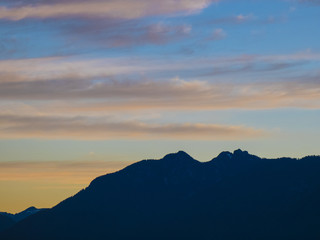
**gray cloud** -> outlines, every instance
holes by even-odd
[[[310,61],[314,63],[319,61],[319,56],[311,53],[305,54],[299,53],[292,55],[256,56],[242,56],[207,59],[196,59],[181,61],[163,62],[150,59],[125,59],[121,58],[107,59],[74,60],[69,58],[30,59],[7,61],[0,61],[0,100],[6,102],[25,103],[41,112],[70,113],[74,114],[83,113],[97,113],[98,115],[107,111],[133,111],[137,109],[151,110],[155,109],[170,110],[205,110],[238,108],[239,109],[259,109],[288,107],[311,108],[320,108],[319,98],[320,94],[319,75],[310,73],[302,74],[292,73],[285,70],[305,64]],[[235,78],[231,80],[222,75],[228,74],[235,76],[240,72],[247,77],[241,79]],[[174,77],[177,71],[182,74],[187,70],[189,79],[184,80],[178,77]],[[9,109],[2,104],[0,111],[7,113]],[[16,108],[14,105],[10,111],[14,113]]]
[[[84,45],[93,43],[102,47],[127,47],[140,46],[148,44],[161,45],[172,41],[176,41],[189,36],[192,28],[192,26],[186,24],[174,25],[161,22],[156,23],[146,24],[139,20],[123,21],[109,19],[105,20],[87,19],[84,21],[72,22],[69,24],[65,24],[62,30],[69,40],[69,41]]]
[[[185,81],[178,78],[166,81],[160,80],[117,80],[113,78],[95,79],[74,79],[38,81],[26,81],[0,82],[0,99],[16,101],[16,100],[65,101],[71,100],[64,108],[69,106],[69,110],[76,110],[87,109],[87,111],[120,110],[131,108],[136,109],[140,108],[145,109],[161,108],[166,109],[187,109],[191,110],[204,109],[245,108],[275,108],[288,107],[319,108],[320,92],[320,85],[319,76],[312,76],[312,81],[308,81],[308,76],[303,76],[296,79],[281,79],[281,81],[266,81],[235,83],[230,82],[222,83],[218,83],[203,81]],[[274,66],[272,70],[276,70],[284,66]],[[90,100],[89,104],[84,101]]]
[[[165,59],[159,60],[153,57],[145,58],[128,58],[122,57],[116,58],[79,59],[71,57],[58,57],[10,60],[0,61],[0,82],[4,82],[35,81],[40,80],[44,81],[56,79],[56,80],[85,79],[99,79],[109,77],[131,76],[131,78],[140,78],[152,73],[153,79],[157,79],[160,75],[168,77],[177,76],[178,73],[188,72],[188,75],[197,76],[191,73],[199,73],[209,72],[217,69],[222,72],[228,72],[233,73],[235,69],[243,69],[249,72],[265,71],[264,72],[286,69],[293,66],[296,67],[309,63],[316,63],[320,61],[320,55],[315,53],[306,52],[287,55],[267,55],[263,56],[255,55],[249,55],[231,56],[227,57],[182,59],[183,60]]]
[[[224,67],[213,67],[213,70],[210,70],[210,71],[203,74],[200,74],[200,76],[214,76],[230,74],[247,73],[270,73],[274,72],[288,69],[301,66],[308,63],[304,61],[294,62],[289,62],[265,61],[260,62],[254,61],[248,61],[247,63],[239,64],[234,64],[230,66]]]
[[[196,81],[185,81],[177,79],[174,79],[170,81],[162,81],[140,80],[132,81],[128,80],[118,81],[111,78],[107,79],[93,80],[71,79],[57,80],[18,82],[6,82],[0,83],[0,98],[12,100],[22,99],[31,100],[61,100],[74,99],[79,100],[92,99],[127,100],[140,99],[140,100],[163,99],[189,99],[206,97],[208,94],[212,95],[212,87],[204,82]]]

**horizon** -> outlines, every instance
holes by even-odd
[[[130,162],[125,162],[126,165],[117,169],[117,168],[109,172],[105,172],[100,175],[96,176],[90,180],[86,183],[82,185],[82,187],[73,194],[69,196],[67,196],[63,199],[60,201],[53,203],[53,205],[46,207],[40,207],[33,205],[31,205],[26,208],[19,210],[15,210],[15,212],[5,211],[1,209],[0,212],[6,212],[12,214],[17,214],[22,212],[30,208],[42,209],[51,208],[55,206],[66,199],[73,196],[83,189],[86,189],[94,179],[109,174],[115,173],[122,170],[131,165],[136,163],[145,161],[146,160],[158,161],[163,159],[164,158],[169,155],[175,155],[181,153],[181,152],[189,156],[193,159],[197,161],[202,163],[206,163],[211,161],[217,158],[220,154],[225,153],[229,153],[233,154],[237,151],[241,151],[242,152],[247,153],[250,155],[256,156],[262,159],[274,160],[282,158],[289,158],[284,156],[276,158],[266,158],[256,155],[252,154],[249,152],[245,150],[241,149],[236,149],[233,151],[223,151],[210,158],[209,160],[205,161],[201,161],[195,158],[187,152],[183,150],[179,150],[175,152],[165,154],[165,155],[160,158],[152,158],[142,159],[138,161]],[[300,160],[306,157],[320,157],[320,155],[307,155],[301,158],[295,158],[289,157],[290,159],[295,160]]]
[[[251,154],[266,158],[292,157],[299,158],[310,155],[319,155],[320,117],[320,29],[316,23],[320,21],[320,5],[318,1],[285,0],[269,1],[201,0],[197,1],[181,0],[95,0],[90,2],[83,0],[2,0],[0,7],[0,211],[17,212],[34,205],[40,208],[51,207],[82,189],[95,177],[121,169],[131,163],[150,158],[159,159],[168,153],[183,150],[199,161],[205,161],[224,151],[245,150]]]

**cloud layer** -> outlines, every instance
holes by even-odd
[[[161,120],[166,111],[208,111],[226,109],[261,109],[292,108],[320,109],[320,88],[319,73],[315,72],[298,75],[294,73],[289,77],[287,70],[299,67],[303,68],[308,62],[317,63],[320,59],[320,55],[312,52],[305,52],[288,55],[246,55],[212,58],[194,58],[181,61],[166,61],[150,58],[100,58],[82,59],[70,57],[58,57],[11,60],[0,61],[0,123],[0,139],[32,138],[49,139],[106,140],[125,139],[147,140],[151,139],[208,140],[230,140],[267,137],[266,130],[257,129],[239,125],[228,125],[181,120],[172,123]],[[146,116],[159,110],[159,119],[150,121],[145,117],[134,119],[135,110],[143,110]],[[247,75],[244,79],[231,79],[227,76],[236,76],[240,73]],[[186,78],[174,77],[177,73],[188,76]],[[262,72],[264,77],[260,77]]]
[[[288,70],[296,68],[302,68],[309,62],[318,63],[320,59],[319,54],[305,53],[298,53],[290,55],[250,56],[237,56],[221,58],[193,59],[181,61],[161,61],[145,58],[130,59],[122,58],[88,59],[84,60],[60,57],[53,58],[0,61],[0,99],[4,101],[33,101],[30,105],[35,107],[39,110],[51,109],[45,112],[56,112],[60,110],[64,113],[68,112],[76,114],[83,112],[95,112],[99,114],[109,111],[120,111],[144,109],[206,110],[238,108],[247,109],[258,109],[292,107],[305,108],[320,108],[320,90],[319,73],[315,72],[297,73]],[[176,72],[187,73],[186,79],[175,77]],[[244,80],[238,77],[239,73],[247,75]],[[60,101],[66,101],[62,105]],[[230,76],[235,79],[230,80]]]
[[[21,138],[63,139],[94,140],[105,140],[128,139],[142,140],[157,139],[203,140],[204,139],[211,140],[226,139],[251,138],[260,137],[264,135],[263,131],[251,128],[240,126],[230,126],[226,125],[190,123],[164,124],[146,123],[135,121],[111,121],[105,117],[96,118],[80,117],[75,117],[71,118],[65,117],[52,117],[30,116],[20,116],[0,115],[0,139]]]

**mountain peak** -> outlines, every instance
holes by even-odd
[[[213,163],[219,162],[224,164],[227,163],[231,163],[242,162],[248,160],[259,159],[259,157],[257,157],[248,153],[248,151],[242,151],[241,149],[237,149],[232,153],[228,151],[221,152],[217,157],[212,159],[211,162],[215,162]]]
[[[43,209],[39,209],[33,206],[26,209],[21,212],[13,214],[4,212],[0,212],[0,215],[3,215],[8,217],[14,221],[15,222],[19,222],[32,215],[33,215],[38,212],[42,210]]]
[[[26,211],[36,211],[40,209],[35,208],[37,207],[32,206],[28,208],[23,211],[23,212]]]
[[[188,161],[192,160],[193,161],[197,161],[190,156],[190,155],[183,151],[180,151],[176,153],[171,153],[166,155],[162,160],[167,161]]]
[[[243,151],[240,149],[238,149],[234,151],[233,155],[238,156],[249,155],[248,151]]]
[[[219,159],[231,159],[233,155],[232,153],[228,151],[223,151],[225,152],[221,152],[217,157]]]

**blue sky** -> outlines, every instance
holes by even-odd
[[[51,206],[88,184],[91,179],[104,173],[116,170],[132,162],[147,158],[159,158],[168,153],[183,150],[202,161],[209,160],[223,151],[241,148],[259,156],[276,158],[281,156],[300,157],[307,155],[319,155],[320,117],[320,1],[284,0],[273,1],[193,0],[96,0],[92,1],[76,0],[34,0],[30,1],[4,0],[0,4],[0,170],[0,193],[7,196],[0,204],[9,211],[21,210],[31,204],[43,207]],[[24,199],[18,194],[23,187],[34,193],[28,200],[11,202],[13,198]],[[41,192],[44,188],[48,197],[43,197]]]

